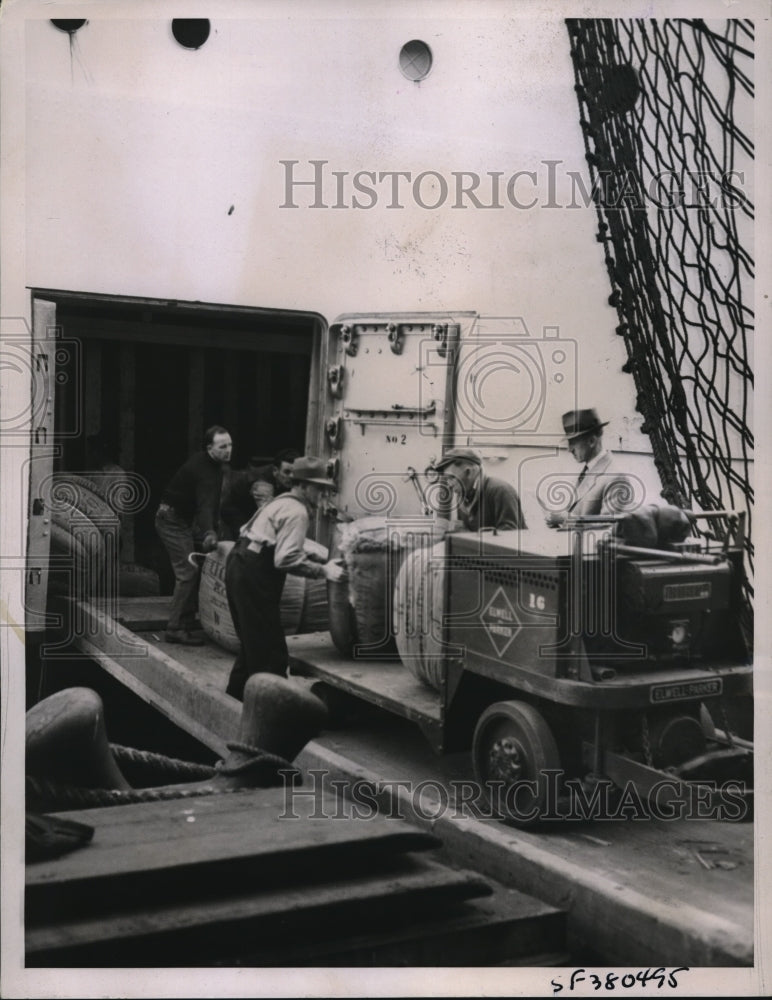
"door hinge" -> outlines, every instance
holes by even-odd
[[[346,354],[353,357],[357,354],[358,348],[358,335],[355,329],[350,324],[343,324],[340,329],[340,336],[341,342],[345,348]]]
[[[389,322],[386,327],[390,347],[393,353],[398,355],[402,353],[404,345],[404,338],[402,328],[397,324],[393,322]]]
[[[325,427],[326,434],[331,447],[336,449],[340,447],[342,437],[343,425],[343,420],[339,417],[333,417],[327,420]]]
[[[344,377],[345,370],[343,365],[328,367],[327,376],[328,388],[331,396],[338,399],[342,397]]]
[[[433,335],[438,344],[437,352],[439,356],[444,358],[447,353],[448,329],[448,323],[443,324],[435,324],[433,328]]]

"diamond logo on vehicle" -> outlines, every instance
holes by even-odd
[[[488,636],[498,656],[502,657],[512,642],[522,629],[521,623],[504,589],[500,585],[481,613],[481,620]]]

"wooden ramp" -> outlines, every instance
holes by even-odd
[[[307,675],[330,681],[337,688],[419,724],[435,723],[439,725],[441,721],[441,701],[438,693],[415,678],[399,660],[346,659],[336,649],[328,632],[287,636],[292,673]]]
[[[556,964],[564,953],[564,913],[513,890],[497,886],[469,871],[450,868],[430,856],[440,842],[402,820],[378,816],[328,815],[314,796],[289,796],[282,787],[197,798],[74,811],[57,814],[94,827],[92,843],[59,858],[26,866],[26,962],[31,967],[149,967],[236,965],[273,966],[318,965],[437,965]]]
[[[82,627],[74,640],[76,647],[124,685],[210,749],[224,757],[226,739],[237,732],[241,705],[224,693],[235,655],[208,641],[201,647],[172,645],[163,640],[170,599],[166,597],[121,598],[114,619],[101,606],[83,601],[73,603]],[[441,695],[416,679],[402,663],[396,660],[346,659],[337,651],[328,632],[286,636],[292,673],[329,681],[337,689],[415,722],[424,730],[433,746],[441,741],[442,712]]]
[[[75,616],[79,627],[72,641],[75,648],[97,664],[120,683],[201,743],[223,758],[227,753],[227,742],[238,732],[242,704],[224,693],[234,658],[232,654],[208,642],[199,648],[168,644],[163,639],[169,598],[120,598],[117,620],[95,604],[87,601],[74,601],[67,613]]]
[[[115,620],[128,629],[135,631],[163,630],[167,626],[172,597],[153,595],[149,596],[129,597],[119,596],[111,605]],[[102,601],[96,604],[100,611],[108,611],[106,602]]]

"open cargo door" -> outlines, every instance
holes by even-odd
[[[355,518],[370,515],[408,516],[422,514],[427,483],[423,473],[433,460],[438,459],[453,435],[452,387],[456,353],[464,330],[472,326],[475,314],[438,314],[342,315],[331,326],[324,429],[333,457],[333,471],[338,487],[336,503],[339,513]]]
[[[40,632],[46,628],[46,602],[48,589],[51,536],[51,516],[48,499],[53,472],[53,462],[56,452],[54,440],[54,394],[56,383],[57,346],[56,341],[56,305],[52,302],[33,298],[33,321],[31,351],[30,458],[26,572],[25,577],[25,606],[26,628],[28,632]]]

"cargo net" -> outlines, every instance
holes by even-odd
[[[624,369],[634,377],[643,431],[649,435],[665,501],[684,508],[704,511],[731,510],[745,511],[748,576],[745,592],[745,630],[751,629],[753,553],[751,532],[753,439],[751,423],[753,299],[753,142],[753,23],[748,21],[568,19],[567,23],[593,200],[599,216],[598,241],[603,244],[612,290],[609,302],[616,309],[628,356]],[[697,523],[723,540],[729,530],[728,522],[718,518]]]

